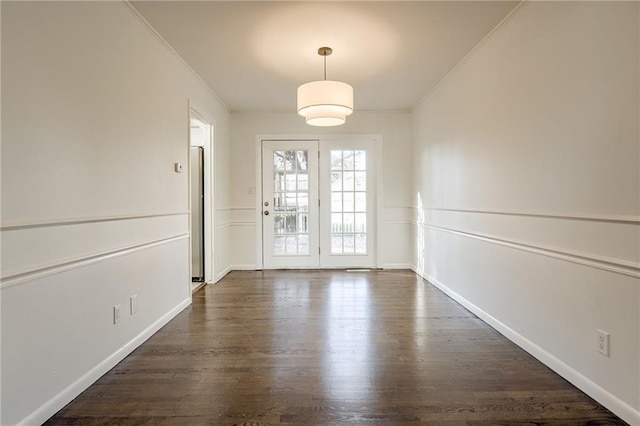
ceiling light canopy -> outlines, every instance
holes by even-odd
[[[337,81],[326,80],[326,57],[332,53],[332,49],[328,47],[322,47],[318,49],[318,54],[324,58],[324,80],[320,81],[313,81],[299,86],[297,93],[297,109],[299,114],[305,117],[307,124],[311,125],[324,127],[340,125],[346,123],[346,117],[353,113],[353,88],[349,84]]]

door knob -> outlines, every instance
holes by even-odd
[[[267,216],[269,215],[269,211],[264,211],[264,215],[268,215]]]
[[[267,200],[265,203],[264,201],[264,206],[269,206],[269,202]]]

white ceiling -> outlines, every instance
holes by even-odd
[[[457,63],[514,8],[517,2],[503,1],[357,1],[353,2],[335,1],[322,2],[308,1],[132,1],[132,5],[191,66],[226,104],[233,111],[296,111],[296,87],[305,82],[322,79],[323,62],[316,49],[323,46],[333,47],[334,53],[327,58],[327,79],[346,81],[354,87],[356,110],[409,110]]]

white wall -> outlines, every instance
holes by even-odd
[[[637,2],[533,2],[525,3],[440,83],[413,112],[413,142],[416,221],[414,268],[631,424],[640,424],[640,235],[639,116],[639,15]],[[596,352],[596,328],[611,334],[611,353],[609,359]]]
[[[1,287],[2,375],[1,424],[38,424],[48,418],[190,303],[188,173],[189,104],[215,125],[216,158],[221,164],[216,169],[216,205],[228,206],[229,113],[197,76],[145,26],[128,5],[118,2],[2,2],[2,283]],[[135,315],[129,314],[129,296],[136,294],[139,308]],[[121,303],[121,322],[114,326],[112,307]],[[222,252],[228,241],[216,235],[216,247]],[[185,173],[173,173],[174,161],[185,165]],[[215,261],[225,270],[225,254]]]
[[[255,143],[257,135],[274,135],[381,134],[383,139],[383,168],[382,172],[383,180],[382,202],[383,242],[380,255],[382,266],[388,268],[408,268],[411,263],[411,221],[411,164],[409,160],[411,145],[411,114],[401,112],[369,112],[356,110],[343,126],[328,128],[313,127],[306,124],[303,118],[294,112],[290,113],[232,113],[231,118],[232,173],[231,178],[232,183],[231,208],[227,213],[232,227],[233,239],[232,264],[238,269],[252,269],[256,267],[256,196],[249,193],[249,188],[256,187],[256,172]]]

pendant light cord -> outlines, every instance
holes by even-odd
[[[326,82],[326,55],[323,55],[324,61],[324,79]]]

